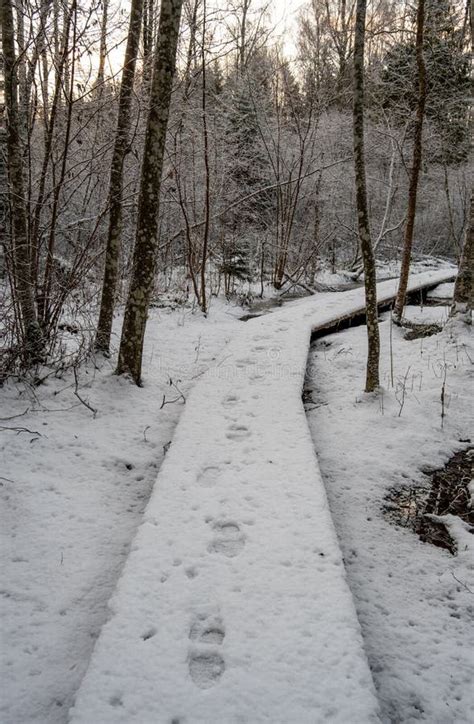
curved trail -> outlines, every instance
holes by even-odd
[[[363,308],[362,288],[338,294],[321,294],[291,303],[280,310],[247,323],[216,364],[194,387],[179,423],[110,607],[112,616],[101,633],[69,719],[76,724],[106,723],[149,724],[236,724],[241,722],[282,724],[320,722],[363,724],[378,721],[378,705],[353,602],[301,399],[311,333]],[[420,274],[409,282],[411,291],[451,279],[453,271]],[[391,300],[396,290],[396,280],[379,284],[379,301]]]

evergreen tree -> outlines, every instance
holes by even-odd
[[[470,56],[460,46],[461,26],[451,7],[445,1],[431,0],[426,7],[424,54],[426,69],[426,100],[425,115],[435,132],[435,139],[426,150],[428,159],[436,162],[459,163],[467,159],[470,146],[469,116],[471,83],[470,76]],[[380,90],[384,107],[389,110],[393,118],[401,124],[405,124],[407,116],[413,115],[417,104],[417,73],[416,46],[414,42],[396,44],[386,55],[383,64]]]

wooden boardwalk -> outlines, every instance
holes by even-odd
[[[244,724],[314,724],[318,722],[362,724],[378,721],[378,704],[363,645],[361,633],[301,399],[311,335],[364,312],[363,288],[336,294],[321,294],[291,303],[270,314],[247,322],[214,365],[196,384],[189,396],[110,607],[112,616],[102,631],[69,719],[75,724]],[[410,280],[409,291],[427,289],[453,278],[453,272],[441,271],[418,275]],[[379,302],[386,305],[395,297],[397,281],[379,283]]]

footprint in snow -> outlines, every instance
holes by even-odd
[[[222,405],[227,408],[232,407],[237,404],[239,400],[238,396],[233,394],[229,394],[224,397],[222,401]]]
[[[219,681],[225,670],[225,662],[221,655],[215,652],[205,652],[201,654],[193,654],[189,660],[189,669],[190,675],[195,684],[201,688],[205,689],[213,686]]]
[[[190,654],[188,662],[190,675],[194,683],[202,689],[213,687],[219,681],[225,670],[225,662],[217,647],[222,645],[225,635],[225,630],[219,617],[202,615],[198,617],[193,623],[190,630],[189,637],[195,647]]]
[[[246,426],[237,424],[233,424],[229,426],[226,435],[226,437],[231,440],[239,440],[247,438],[251,435],[250,431]]]
[[[216,485],[220,472],[219,467],[215,466],[207,466],[202,469],[198,475],[197,481],[202,487],[206,487],[208,488],[213,487]]]
[[[217,616],[206,616],[205,614],[197,617],[191,626],[190,630],[189,637],[194,643],[214,644],[221,645],[225,636],[225,631],[221,618]]]
[[[235,522],[221,522],[215,524],[214,529],[216,536],[209,546],[209,551],[223,554],[228,557],[236,557],[241,551],[245,544],[245,537],[240,528]]]
[[[253,365],[255,361],[251,358],[242,358],[237,360],[236,360],[235,364],[237,368],[245,368]]]

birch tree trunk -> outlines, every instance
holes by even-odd
[[[118,363],[117,374],[130,374],[136,384],[140,384],[144,335],[149,304],[153,287],[156,263],[160,192],[165,144],[173,80],[175,72],[179,27],[183,0],[162,0],[154,65],[149,112],[146,131],[138,212],[138,220],[132,270],[132,275],[123,324]]]
[[[12,0],[0,0],[0,18],[2,29],[5,93],[5,105],[7,117],[6,132],[7,167],[11,216],[11,229],[12,233],[11,244],[13,258],[15,293],[18,300],[21,319],[20,324],[25,363],[37,362],[41,354],[42,344],[41,334],[37,318],[31,279],[31,262],[27,228],[27,213],[24,192],[23,169],[23,159],[20,132],[20,121],[18,111],[18,95],[17,60],[15,56],[15,35],[12,4]]]
[[[364,266],[368,348],[368,353],[365,392],[371,392],[379,388],[379,368],[380,346],[378,324],[375,261],[372,245],[368,211],[366,181],[364,139],[364,58],[365,36],[366,0],[357,0],[354,45],[353,119],[353,135],[356,195],[358,219],[358,227],[361,251]]]
[[[415,123],[413,147],[413,157],[409,188],[407,216],[404,238],[399,285],[395,303],[393,320],[397,324],[401,324],[406,297],[410,267],[417,199],[418,185],[422,159],[422,138],[426,99],[426,73],[423,48],[424,40],[425,0],[418,0],[416,38],[416,54],[418,85],[418,98]]]
[[[120,256],[122,227],[122,203],[123,167],[129,139],[132,97],[136,63],[139,46],[141,25],[143,9],[143,0],[132,0],[129,28],[121,83],[117,124],[111,167],[109,194],[109,222],[101,303],[96,340],[96,349],[105,353],[109,352],[118,277]]]

